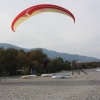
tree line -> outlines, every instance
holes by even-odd
[[[28,74],[30,74],[31,69],[34,70],[36,70],[38,74],[39,73],[46,73],[46,71],[44,67],[44,60],[48,61],[47,62],[47,66],[46,66],[48,70],[49,74],[50,73],[58,71],[68,69],[69,71],[70,67],[70,62],[66,61],[64,62],[62,58],[60,57],[53,59],[51,60],[45,53],[44,54],[42,50],[38,48],[38,49],[33,50],[26,52],[22,49],[18,50],[14,48],[9,48],[5,49],[2,47],[0,47],[0,74],[4,74],[5,72],[9,74],[10,75],[16,75],[16,72],[17,70],[28,69]]]
[[[24,71],[23,74],[32,74],[30,73],[32,69],[33,70],[36,70],[36,73],[40,74],[44,73],[48,73],[46,72],[50,73],[57,72],[63,70],[71,70],[71,62],[67,61],[68,60],[64,61],[63,58],[59,57],[54,59],[47,58],[49,57],[44,53],[43,52],[41,49],[37,48],[37,49],[26,52],[22,49],[18,50],[14,48],[9,48],[5,49],[2,47],[0,47],[0,74],[4,75],[2,74],[16,75],[16,71],[18,70],[26,70],[26,72]],[[92,66],[91,63],[81,63],[81,64],[84,68],[88,68]],[[44,61],[46,61],[46,66],[44,62]],[[96,64],[95,67],[97,66]]]

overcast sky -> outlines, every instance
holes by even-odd
[[[28,48],[45,48],[49,50],[53,50],[59,52],[63,53],[61,52],[72,54],[76,54],[93,57],[100,58],[100,0],[0,0],[0,43],[7,43],[21,47]],[[19,13],[27,8],[38,4],[54,4],[65,8],[74,14],[76,20],[75,24],[74,22],[71,18],[65,15],[56,13],[44,12],[46,13],[41,13],[37,15],[32,17],[21,24],[18,27],[16,31],[17,32],[13,32],[11,28],[11,24],[14,19]]]

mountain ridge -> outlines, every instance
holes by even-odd
[[[66,61],[71,61],[77,59],[78,59],[78,62],[94,62],[92,61],[96,62],[100,61],[100,59],[93,57],[84,56],[76,54],[62,53],[51,50],[48,50],[44,48],[40,48],[43,52],[43,53],[47,54],[49,58],[54,59],[58,57],[64,58],[63,59],[64,61],[68,60]],[[27,52],[31,50],[38,49],[36,48],[29,49],[25,48],[22,48],[11,44],[5,43],[0,43],[0,47],[3,47],[5,49],[10,48],[14,47],[12,48],[18,49],[22,49]]]

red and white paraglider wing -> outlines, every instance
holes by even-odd
[[[43,4],[39,5],[33,6],[21,12],[13,21],[11,27],[13,31],[15,31],[19,24],[20,24],[27,19],[37,14],[44,12],[52,12],[64,14],[71,17],[74,21],[75,23],[75,18],[73,14],[71,12],[64,8],[56,5],[48,4]]]

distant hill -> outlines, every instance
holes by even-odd
[[[55,51],[49,50],[42,48],[41,48],[43,51],[43,53],[47,54],[49,58],[53,59],[57,57],[59,57],[63,58],[64,61],[69,60],[67,61],[71,61],[75,59],[73,58],[78,59],[79,59],[78,62],[89,62],[93,61],[97,62],[100,61],[100,59],[92,57],[84,56],[76,54],[60,53]],[[36,49],[36,48],[29,49],[25,48],[23,48],[10,44],[4,43],[0,43],[0,47],[4,47],[4,49],[10,48],[14,47],[12,48],[18,49],[22,49],[27,52],[31,50]]]

